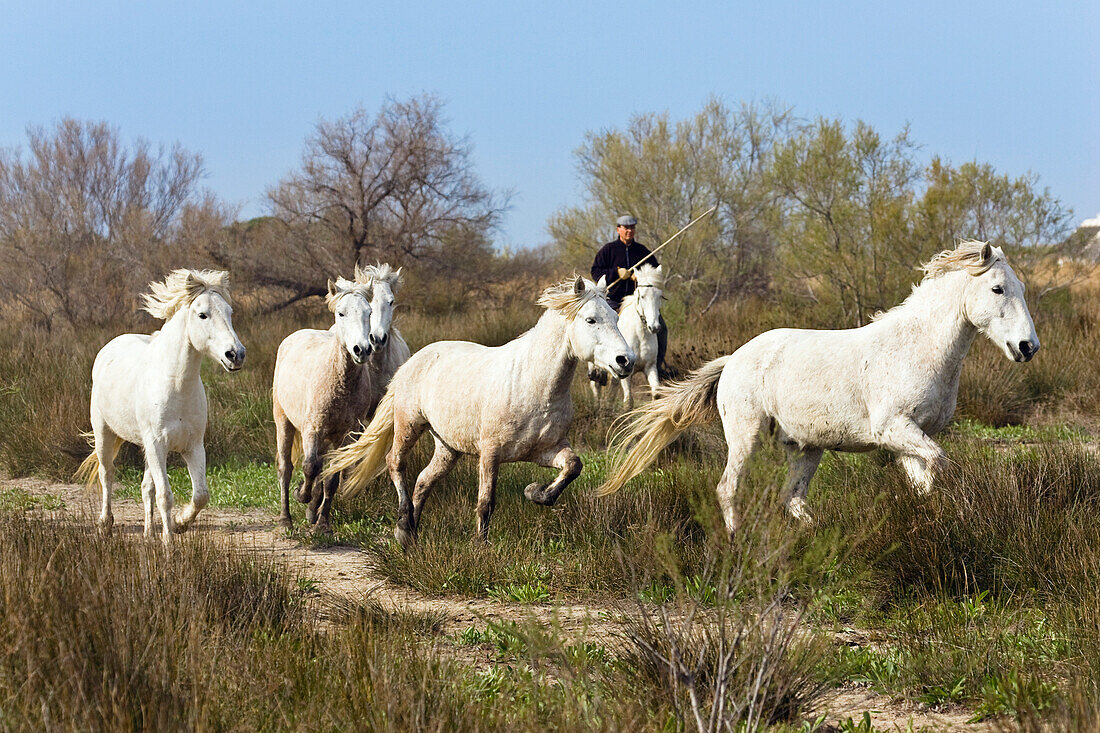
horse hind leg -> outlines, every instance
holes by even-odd
[[[808,524],[812,523],[812,518],[806,507],[805,499],[807,495],[809,484],[818,467],[824,451],[818,448],[801,449],[793,445],[783,444],[788,456],[788,474],[783,491],[783,495],[788,513],[795,518]]]
[[[488,529],[491,516],[495,507],[495,494],[499,465],[497,453],[488,451],[482,453],[479,458],[479,475],[478,498],[476,513],[477,517],[477,536],[483,542],[488,543]]]
[[[743,476],[745,466],[755,449],[758,436],[765,423],[765,415],[757,412],[747,405],[738,405],[728,410],[720,411],[728,450],[726,466],[716,488],[717,496],[722,513],[724,523],[731,539],[740,527],[740,518],[734,504],[737,491]]]
[[[174,532],[181,533],[186,531],[209,501],[209,490],[206,477],[206,457],[204,445],[200,442],[182,454],[187,467],[191,482],[192,490],[191,500],[181,511],[175,520]]]
[[[315,525],[318,520],[318,513],[324,497],[323,485],[317,482],[323,467],[324,442],[317,434],[303,435],[303,457],[302,461],[303,483],[297,497],[299,501],[307,502],[306,513],[307,524]]]
[[[427,426],[426,422],[410,422],[394,405],[394,436],[392,445],[387,457],[387,467],[398,497],[398,517],[394,532],[395,539],[406,549],[415,539],[416,523],[413,511],[413,505],[407,487],[404,474],[407,462],[408,455]]]
[[[420,523],[422,510],[436,483],[444,478],[455,466],[461,454],[453,450],[435,437],[435,450],[431,459],[418,476],[412,497],[412,525],[414,538]]]
[[[332,504],[340,482],[340,474],[337,473],[327,478],[323,483],[323,496],[317,512],[317,530],[328,535],[332,535],[331,520],[330,516]]]
[[[532,483],[525,488],[524,493],[529,500],[537,504],[545,506],[552,506],[557,500],[566,487],[579,476],[583,468],[583,463],[570,446],[567,445],[535,462],[539,465],[559,469],[560,473],[553,481],[547,484]]]
[[[97,474],[101,489],[101,510],[98,521],[98,529],[100,533],[106,535],[110,534],[114,524],[112,509],[112,487],[114,472],[114,461],[124,441],[103,425],[94,431],[95,443],[94,448],[98,464]]]

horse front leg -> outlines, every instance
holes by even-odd
[[[281,514],[280,520],[283,526],[288,529],[292,528],[293,522],[290,511],[290,485],[293,473],[293,461],[292,456],[294,435],[296,430],[276,403],[275,413],[277,474],[280,492]]]
[[[623,404],[626,409],[632,409],[633,405],[633,400],[631,384],[632,374],[620,380],[623,393]]]
[[[153,535],[153,517],[155,497],[155,487],[152,472],[146,467],[144,471],[141,488],[144,514],[144,538],[151,539]]]
[[[303,459],[302,463],[303,477],[303,483],[298,493],[297,498],[300,502],[307,503],[306,512],[306,519],[308,524],[313,525],[318,522],[318,511],[323,500],[323,485],[319,485],[318,479],[323,467],[324,442],[317,434],[303,436]]]
[[[484,451],[479,458],[479,480],[477,510],[477,535],[482,542],[488,543],[488,528],[490,519],[495,506],[495,493],[499,464],[498,455],[493,451]]]
[[[173,504],[174,499],[170,486],[167,470],[167,447],[158,441],[147,441],[144,446],[145,451],[146,469],[152,476],[156,491],[156,499],[162,522],[162,540],[166,548],[170,547],[171,536],[174,532]]]
[[[206,456],[204,446],[201,441],[190,449],[182,454],[187,467],[191,482],[192,490],[191,500],[181,511],[175,520],[174,532],[179,533],[186,531],[209,501],[209,491],[206,478]]]
[[[568,444],[544,454],[534,461],[539,466],[559,469],[560,473],[553,481],[548,484],[533,483],[527,486],[524,491],[526,498],[537,504],[545,506],[552,506],[557,500],[566,487],[579,476],[583,467],[582,461],[575,453]]]
[[[332,503],[339,486],[340,480],[340,474],[338,473],[327,478],[323,483],[323,497],[318,510],[317,519],[317,530],[325,534],[331,535],[332,531],[330,519],[330,515]]]
[[[650,390],[651,395],[651,399],[656,399],[657,395],[657,390],[659,386],[659,379],[657,363],[655,359],[653,364],[646,366],[645,373]]]
[[[881,446],[897,454],[901,465],[911,485],[920,496],[927,496],[930,492],[935,479],[947,463],[946,455],[938,444],[933,440],[913,421],[907,417],[898,417],[881,434]]]

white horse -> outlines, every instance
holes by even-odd
[[[395,536],[405,547],[415,539],[421,512],[432,487],[452,469],[461,454],[479,455],[477,533],[484,541],[494,506],[498,467],[501,463],[526,461],[561,471],[550,484],[533,483],[525,488],[526,498],[541,505],[552,505],[569,483],[579,475],[583,465],[566,440],[573,415],[570,387],[578,361],[593,361],[619,376],[630,374],[635,357],[617,329],[615,313],[607,303],[604,289],[579,278],[544,290],[538,303],[547,309],[533,328],[504,346],[490,347],[462,341],[436,342],[417,352],[398,370],[371,423],[355,442],[335,452],[325,474],[343,471],[349,493],[357,492],[387,464],[400,501]],[[407,456],[425,429],[430,431],[435,441],[435,453],[418,478],[410,500],[404,474]]]
[[[408,345],[397,328],[392,325],[395,297],[401,281],[401,268],[394,270],[388,263],[365,267],[364,272],[371,278],[373,289],[371,304],[370,337],[373,352],[368,361],[372,374],[371,386],[372,392],[369,407],[363,418],[369,421],[397,369],[409,359],[411,353]]]
[[[207,399],[200,376],[201,357],[208,356],[230,371],[240,370],[246,351],[232,328],[232,311],[226,272],[174,270],[163,282],[151,283],[151,294],[144,295],[144,310],[165,321],[163,328],[151,335],[127,334],[116,337],[101,349],[93,364],[90,413],[94,449],[76,473],[92,486],[97,477],[102,489],[101,530],[108,534],[113,524],[111,493],[114,460],[123,442],[135,443],[144,449],[145,469],[142,485],[145,536],[152,536],[154,487],[162,522],[163,542],[168,545],[171,533],[185,531],[208,501],[209,493],[205,475],[206,457],[203,441],[207,422]],[[173,499],[165,463],[170,451],[180,452],[186,462],[192,485],[192,500],[174,520]]]
[[[392,324],[394,293],[401,273],[385,265],[361,269],[357,265],[353,282],[340,277],[335,283],[329,281],[326,303],[335,316],[330,330],[300,329],[283,340],[277,354],[272,390],[276,440],[277,471],[280,488],[282,523],[289,529],[292,525],[289,487],[295,463],[302,457],[303,480],[294,497],[307,505],[307,521],[323,532],[331,532],[330,517],[331,505],[339,484],[339,474],[319,483],[325,450],[342,445],[348,434],[361,420],[369,420],[396,368],[407,359],[410,350]]]
[[[655,397],[659,384],[657,361],[658,349],[658,338],[665,277],[661,267],[644,264],[635,270],[637,284],[635,292],[623,299],[618,315],[618,327],[624,338],[636,355],[635,372],[643,371],[650,388],[651,397]],[[633,405],[631,382],[632,374],[620,380],[623,393],[623,403],[629,406]],[[590,386],[598,404],[601,398],[602,380],[595,380],[590,378]],[[596,365],[590,365],[589,374],[598,374]]]
[[[804,496],[824,450],[865,451],[878,447],[894,452],[913,487],[926,495],[946,456],[931,437],[944,428],[954,413],[962,362],[977,334],[983,334],[1015,362],[1030,361],[1040,346],[1024,295],[1024,288],[999,248],[971,240],[934,256],[924,267],[925,277],[904,302],[861,328],[831,331],[776,329],[755,337],[729,356],[709,362],[682,382],[660,390],[663,397],[630,413],[633,419],[615,440],[615,446],[634,445],[613,467],[600,493],[613,493],[644,469],[675,436],[694,423],[720,415],[728,447],[727,465],[716,490],[727,528],[732,534],[739,524],[732,503],[745,465],[762,430],[771,429],[788,453],[789,473],[784,491],[789,513],[808,522]]]

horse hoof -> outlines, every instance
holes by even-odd
[[[107,516],[107,517],[99,519],[97,523],[97,531],[100,536],[110,536],[113,526],[113,516]]]
[[[307,507],[306,514],[306,523],[310,525],[315,525],[318,519],[318,516],[315,511]]]
[[[288,530],[293,530],[293,521],[291,517],[285,516],[280,519],[280,525]]]
[[[333,536],[333,530],[328,520],[322,517],[317,522],[315,528],[316,532],[329,536]]]
[[[311,500],[311,494],[304,491],[305,487],[303,481],[293,492],[296,500],[300,503],[309,503]]]
[[[554,500],[548,498],[545,492],[545,485],[537,483],[530,483],[524,490],[524,494],[527,499],[539,505],[548,506],[553,505]]]

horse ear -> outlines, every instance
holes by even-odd
[[[328,279],[327,284],[327,290],[329,296],[333,296],[337,293],[335,283],[330,279]]]
[[[574,293],[577,295],[581,295],[585,293],[586,287],[582,277],[578,276],[574,284]]]
[[[596,285],[598,291],[605,295],[607,294],[607,288],[606,275],[602,275]]]
[[[990,244],[987,241],[983,246],[981,252],[981,259],[983,263],[988,262],[992,256],[992,249]]]

